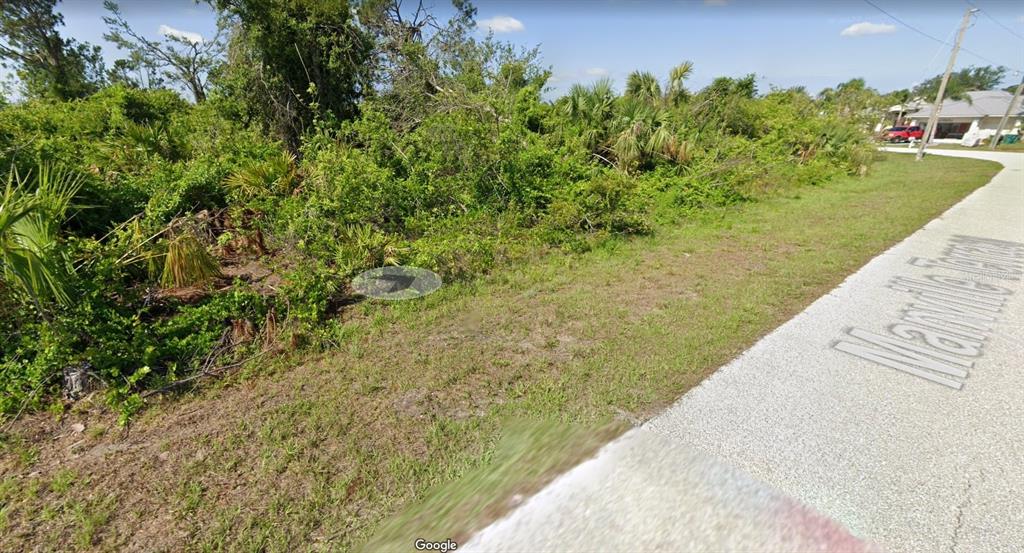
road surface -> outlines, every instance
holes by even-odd
[[[1024,189],[1024,154],[937,150],[932,154],[993,159],[1006,166],[992,181],[849,277],[846,281],[690,391],[664,413],[613,442],[458,548],[462,551],[907,551],[977,552],[1024,551]]]

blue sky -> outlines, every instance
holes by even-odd
[[[864,77],[869,85],[884,91],[910,86],[943,70],[950,49],[904,27],[863,0],[761,0],[605,0],[517,1],[483,0],[476,3],[482,28],[491,28],[498,38],[526,47],[540,46],[543,64],[553,69],[549,98],[567,89],[574,82],[588,82],[607,75],[620,85],[631,70],[646,69],[664,78],[672,66],[688,59],[696,65],[688,86],[694,90],[707,84],[715,77],[757,74],[760,89],[804,85],[811,93],[854,77]],[[996,24],[993,19],[1024,37],[1024,2],[1001,0],[971,0],[985,12],[977,14],[965,38],[964,47],[983,58],[961,52],[956,66],[995,64],[1024,69],[1024,41]],[[209,36],[216,26],[208,6],[187,0],[121,1],[123,15],[136,29],[156,38],[161,25]],[[951,42],[964,10],[970,6],[963,0],[871,0],[874,4],[927,34]],[[104,46],[109,63],[118,53],[103,41],[102,0],[66,0],[57,6],[65,16],[65,35]],[[451,11],[446,0],[430,0],[441,14]],[[1010,74],[1005,85],[1021,78]]]

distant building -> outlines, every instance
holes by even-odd
[[[987,139],[994,135],[1000,121],[1013,97],[1011,93],[1000,90],[966,92],[970,100],[944,100],[939,114],[938,123],[934,137],[936,141],[947,142],[961,142],[965,137],[980,140]],[[1019,98],[1003,130],[1003,134],[1020,134],[1024,111]],[[919,109],[906,116],[910,121],[910,125],[926,125],[931,114],[932,104],[922,104]]]
[[[887,123],[886,127],[899,126],[905,126],[908,114],[912,114],[919,110],[923,104],[921,100],[914,100],[903,104],[898,104],[890,107],[887,111],[887,116],[883,118],[883,122]]]

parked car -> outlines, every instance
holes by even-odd
[[[923,127],[917,126],[900,126],[896,127],[893,127],[884,133],[883,138],[890,142],[907,142],[912,139],[919,140],[923,137],[924,131]]]

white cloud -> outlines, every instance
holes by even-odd
[[[478,21],[478,27],[483,28],[496,33],[501,33],[520,32],[525,30],[525,27],[521,21],[509,16],[497,16],[490,18]]]
[[[897,29],[895,25],[883,23],[860,22],[851,25],[847,27],[840,32],[840,36],[845,36],[852,37],[870,35],[894,33]]]
[[[728,0],[703,0],[703,4],[707,6],[724,6],[728,4]]]
[[[592,67],[594,68],[589,68],[585,70],[585,74],[589,76],[598,77],[604,77],[609,75],[609,71],[607,69],[599,67]]]
[[[193,44],[200,44],[203,42],[203,38],[200,34],[192,32],[180,30],[166,25],[160,25],[158,31],[161,35],[181,39]]]

